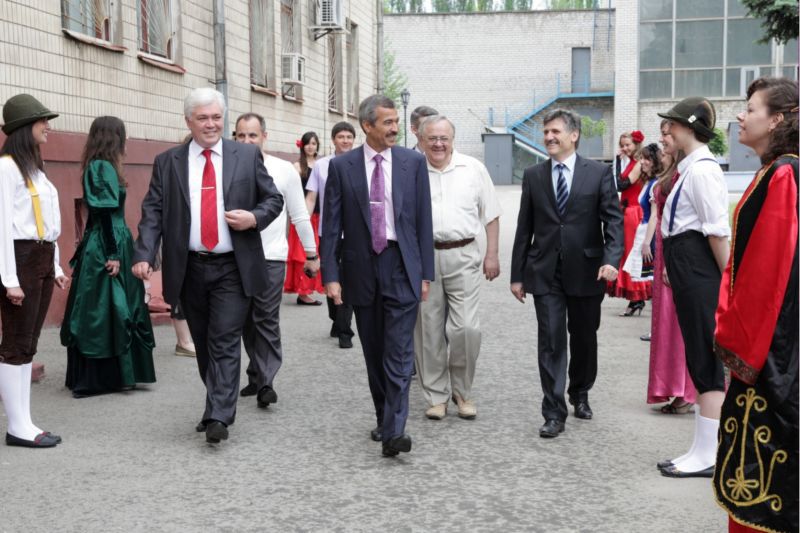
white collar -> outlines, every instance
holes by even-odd
[[[562,164],[569,170],[570,173],[574,173],[574,170],[577,158],[577,152],[573,152],[567,159],[562,162],[559,162],[552,158],[552,168],[555,169],[555,165]]]
[[[375,150],[366,142],[363,144],[365,156],[367,160],[373,160],[375,156],[379,153]],[[381,152],[380,154],[385,162],[391,163],[391,148],[387,148],[387,149]]]
[[[710,158],[716,160],[707,145],[703,144],[685,157],[678,165],[678,172],[683,176],[692,164],[701,159]]]
[[[193,158],[200,156],[205,148],[201,147],[193,138],[189,145],[189,156]],[[210,148],[211,151],[221,157],[222,155],[222,139],[220,139],[215,145]]]

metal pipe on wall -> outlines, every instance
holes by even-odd
[[[376,0],[376,53],[377,57],[376,74],[376,93],[381,95],[384,91],[384,82],[383,77],[384,69],[383,65],[384,49],[383,7],[383,0]]]

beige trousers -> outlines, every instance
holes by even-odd
[[[481,338],[478,313],[481,278],[481,257],[478,243],[474,241],[464,247],[434,251],[435,281],[431,283],[427,302],[420,303],[414,337],[416,369],[425,398],[430,405],[446,403],[454,392],[464,399],[470,399],[476,363],[480,348]]]

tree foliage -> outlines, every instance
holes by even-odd
[[[547,4],[549,9],[553,10],[572,9],[581,9],[586,10],[595,8],[596,0],[549,0]]]
[[[725,155],[728,151],[728,147],[725,134],[720,128],[714,128],[714,137],[708,144],[709,149],[714,155],[719,156]]]
[[[400,95],[404,88],[407,88],[408,80],[407,76],[397,67],[395,56],[387,41],[384,42],[383,69],[383,77],[384,95],[393,100],[398,109],[402,109],[402,103]],[[398,138],[398,143],[403,143],[403,130],[401,127]]]
[[[606,133],[606,122],[602,119],[594,120],[588,116],[581,116],[581,136],[586,138],[601,137]]]
[[[768,43],[772,38],[781,43],[785,43],[790,40],[798,38],[798,30],[800,22],[798,11],[800,4],[799,0],[741,0],[743,5],[747,8],[750,16],[761,20],[765,34],[759,42]]]

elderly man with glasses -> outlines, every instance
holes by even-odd
[[[481,273],[490,281],[499,276],[498,244],[500,208],[490,176],[485,166],[477,160],[454,150],[455,127],[446,116],[436,115],[427,118],[421,123],[419,133],[420,147],[427,157],[431,191],[434,240],[435,281],[431,282],[428,300],[421,303],[415,333],[416,365],[424,395],[429,405],[425,416],[438,421],[445,417],[450,399],[458,406],[458,416],[465,419],[475,419],[477,411],[472,395],[472,387],[481,340],[481,334],[478,314]],[[482,258],[476,237],[485,229],[487,240],[486,252]]]

